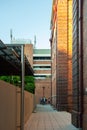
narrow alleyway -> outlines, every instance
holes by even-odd
[[[32,114],[28,122],[26,123],[25,128],[27,130],[78,130],[78,129],[74,127],[71,123],[71,114],[67,112],[59,112],[57,111],[49,105],[40,105],[38,104],[35,110]]]

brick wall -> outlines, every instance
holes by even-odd
[[[17,88],[19,87],[13,85],[0,80],[0,130],[20,130],[20,126],[21,126],[20,122],[21,106],[21,93],[20,88]],[[26,130],[26,126],[27,122],[28,121],[30,116],[34,109],[35,105],[34,99],[34,95],[28,92],[24,91],[24,120],[25,130]]]
[[[44,96],[48,99],[50,96],[51,98],[51,79],[36,79],[35,84],[36,87],[35,92],[36,104],[40,103],[40,98],[43,97],[43,87],[45,87],[44,90]]]
[[[42,87],[45,86],[45,89],[46,93],[45,94],[46,98],[50,97],[51,95],[50,96],[51,92],[51,81],[49,78],[48,80],[49,75],[47,78],[47,79],[37,80],[35,80],[35,84],[36,90],[35,88],[36,99],[36,103],[39,103],[39,101],[42,96]],[[44,60],[38,61],[40,60],[37,61],[33,60],[33,45],[31,44],[25,44],[25,53],[32,67],[33,67],[33,65],[43,64],[47,65],[46,64],[48,65],[49,64],[50,66],[51,62],[50,60],[46,61]],[[49,70],[43,70],[45,69],[41,70],[42,69],[38,70],[34,70],[34,74],[40,74],[38,75],[43,74],[51,74],[51,69]]]
[[[73,50],[73,73],[72,71],[73,75],[73,104],[72,117],[72,121],[73,125],[74,125],[79,128],[82,128],[82,117],[83,111],[82,113],[83,109],[82,111],[83,107],[83,105],[82,101],[83,97],[82,93],[83,93],[83,74],[82,70],[83,72],[82,68],[83,69],[82,65],[83,67],[82,62],[82,43],[81,38],[82,38],[80,34],[81,34],[81,29],[79,25],[80,25],[81,19],[79,10],[80,10],[83,8],[79,9],[80,1],[78,0],[73,0],[73,48],[72,46]]]
[[[87,32],[86,34],[87,30],[87,1],[85,0],[84,0],[83,4],[84,2],[83,7],[83,77],[84,81],[83,96],[83,130],[87,130]]]
[[[56,26],[56,22],[55,25],[53,36],[53,41],[51,45],[52,57],[51,55],[52,61],[52,66],[51,64],[52,68],[52,106],[53,104],[56,108],[57,101],[56,103],[56,80],[57,82],[56,77],[56,69],[57,65],[56,60],[56,50],[57,40],[54,39],[57,39],[56,31],[57,33]]]
[[[72,109],[72,0],[66,1],[68,0],[62,0],[64,1],[58,0],[54,0],[53,3],[51,22],[52,22],[51,42],[52,56],[52,95],[53,93],[56,97],[56,101],[54,101],[56,104],[56,108],[57,106],[58,110],[66,110],[71,111]],[[54,5],[55,7],[57,3],[57,11],[58,12],[54,11]]]
[[[25,44],[25,54],[27,58],[28,59],[31,66],[33,67],[33,44]]]
[[[33,61],[33,64],[50,64],[52,62],[50,61]]]
[[[72,109],[72,0],[69,0],[68,3],[68,109],[71,113]]]
[[[68,66],[67,57],[68,59],[67,54],[67,48],[68,44],[67,46],[68,42],[67,35],[68,32],[67,27],[68,23],[67,18],[67,0],[62,0],[64,1],[58,1],[57,9],[58,7],[57,16],[57,96],[58,94],[57,99],[57,104],[58,102],[57,106],[58,110],[67,110],[68,104],[67,99],[68,91],[67,93],[68,82],[67,75],[68,77],[68,72],[67,68]]]
[[[51,72],[51,70],[34,70],[35,74],[50,74]]]

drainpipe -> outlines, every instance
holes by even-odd
[[[79,125],[82,127],[83,120],[82,116],[83,118],[83,1],[81,0],[79,0],[79,66],[80,64],[79,68],[80,66],[79,72],[80,76],[79,74],[79,81],[80,85],[79,83],[80,87],[80,93],[81,91],[80,95],[81,93],[81,99],[79,99],[79,101],[81,104],[80,108],[81,107],[80,113],[81,112],[80,118],[81,116],[80,120],[81,124]]]
[[[52,40],[51,43],[51,106],[53,104],[52,101]]]
[[[53,38],[51,34],[51,38],[49,39],[50,43],[51,51],[51,99],[50,97],[51,101],[51,106],[52,104],[52,38]],[[52,34],[52,32],[50,33]]]

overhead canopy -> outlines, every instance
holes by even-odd
[[[23,45],[19,44],[4,44],[0,39],[0,75],[21,75],[21,46]],[[28,76],[33,75],[33,70],[29,62],[26,57],[25,55],[25,75],[30,75]]]

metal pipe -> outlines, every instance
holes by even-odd
[[[51,106],[53,104],[52,97],[52,88],[53,90],[52,83],[52,40],[50,41],[51,45]],[[52,39],[52,38],[51,37],[51,39]]]
[[[80,107],[81,111],[80,109],[81,115],[81,117],[80,122],[81,122],[80,126],[82,127],[82,122],[83,118],[82,120],[83,116],[82,118],[83,114],[83,1],[81,0],[79,0],[79,68],[80,66],[79,72],[80,76],[79,74],[79,81],[80,85],[79,83],[80,87],[80,93],[81,91],[80,95],[81,93],[81,99],[79,99],[79,103],[81,103],[81,109]]]
[[[51,33],[51,38],[49,39],[50,43],[51,51],[51,99],[50,97],[51,101],[51,105],[52,103],[52,41],[53,37],[52,36],[52,31]]]
[[[21,86],[22,84],[21,89],[21,130],[24,130],[24,80],[25,70],[25,66],[24,53],[24,45],[21,45]]]

